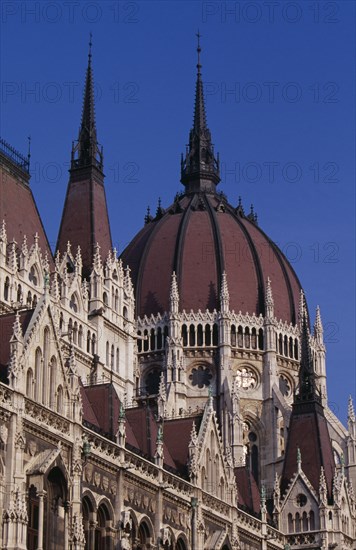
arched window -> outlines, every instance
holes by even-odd
[[[218,344],[218,325],[215,323],[214,322],[213,329],[213,346],[217,346]]]
[[[50,329],[46,326],[44,330],[44,348],[43,354],[42,389],[42,400],[43,404],[47,405],[48,387],[48,372],[49,368],[50,342]]]
[[[304,532],[309,530],[308,520],[307,513],[305,512],[303,512],[302,517],[302,524],[303,530]]]
[[[60,330],[62,330],[64,322],[63,317],[63,312],[60,313],[59,326]]]
[[[295,532],[300,532],[301,528],[300,514],[297,512],[295,516]]]
[[[90,544],[94,537],[94,529],[93,522],[91,521],[94,510],[91,502],[89,498],[85,496],[82,500],[82,504],[83,522],[85,538],[85,550],[91,550],[91,544]]]
[[[310,511],[309,520],[310,530],[315,530],[315,518],[314,511]]]
[[[20,284],[19,284],[17,288],[17,302],[22,303],[23,294],[22,293],[22,288]]]
[[[103,295],[103,302],[105,306],[108,306],[108,297],[106,292],[104,292]]]
[[[116,288],[115,293],[114,308],[117,313],[119,310],[119,296],[118,291]]]
[[[201,324],[199,324],[197,328],[197,345],[199,346],[203,346],[203,328]]]
[[[27,306],[27,307],[31,308],[32,304],[32,296],[31,291],[28,291],[26,304]]]
[[[32,485],[29,490],[28,499],[28,516],[27,539],[27,546],[26,546],[28,550],[36,550],[38,546],[38,529],[39,507],[39,501],[36,488]]]
[[[75,320],[73,327],[73,342],[76,346],[78,342],[78,326],[76,321]]]
[[[42,364],[42,353],[40,348],[37,348],[35,354],[35,398],[38,402],[40,399],[40,390],[41,386]]]
[[[224,501],[225,495],[225,485],[224,480],[225,479],[221,478],[220,483],[220,498],[223,502]]]
[[[108,368],[110,364],[110,348],[108,340],[106,343],[106,364]]]
[[[251,345],[252,349],[257,349],[257,336],[256,329],[254,328],[252,328],[251,337]]]
[[[280,355],[283,355],[283,339],[282,334],[279,334],[278,341],[278,351]]]
[[[142,549],[143,550],[147,548],[148,548],[148,544],[150,544],[150,539],[151,539],[149,527],[145,521],[142,521],[139,527],[138,532],[138,537],[139,544],[138,548]]]
[[[107,507],[105,504],[101,504],[97,511],[97,525],[95,531],[95,550],[106,550],[112,547],[111,543],[111,539],[109,534],[110,524],[110,515]]]
[[[283,348],[284,354],[287,358],[288,356],[288,340],[287,336],[284,336],[284,350]]]
[[[293,358],[293,340],[290,336],[289,341],[289,357],[292,358]]]
[[[259,329],[258,336],[258,346],[259,350],[263,350],[264,348],[264,338],[263,329]]]
[[[294,357],[297,361],[298,360],[299,352],[299,348],[298,341],[296,338],[294,341]]]
[[[195,328],[193,324],[191,324],[189,328],[189,346],[191,347],[195,346]]]
[[[156,342],[155,333],[154,329],[151,329],[150,334],[150,349],[151,351],[155,350],[156,346]]]
[[[250,332],[249,327],[247,327],[245,328],[244,343],[246,348],[250,348]]]
[[[94,355],[96,352],[96,338],[95,334],[92,335],[91,346],[91,353]]]
[[[90,353],[91,336],[91,335],[90,331],[88,331],[87,336],[87,352]]]
[[[61,385],[57,387],[57,400],[56,407],[57,411],[59,414],[63,414],[63,389]]]
[[[9,290],[10,286],[9,277],[6,277],[4,285],[4,300],[7,301],[9,300]]]
[[[110,362],[110,366],[111,370],[114,370],[114,362],[115,356],[114,349],[114,345],[112,345],[111,348]]]
[[[119,368],[120,360],[119,362],[120,355],[119,348],[116,348],[116,371],[119,372]]]
[[[37,296],[35,295],[34,294],[32,304],[32,308],[35,308],[37,304]]]
[[[126,306],[124,306],[123,309],[123,318],[126,320],[128,320],[128,310]]]
[[[29,272],[29,281],[35,286],[39,285],[38,284],[38,273],[36,268],[35,265],[32,265]]]
[[[236,327],[237,326],[233,325],[231,327],[231,346],[236,347],[236,341],[237,343],[236,336]]]
[[[33,372],[31,368],[29,368],[27,372],[26,381],[26,394],[28,398],[33,399],[33,392],[34,388],[33,379]]]
[[[207,346],[211,346],[211,328],[209,324],[208,323],[205,327],[205,345]]]
[[[239,348],[243,348],[243,331],[242,326],[238,326],[238,332],[237,330],[238,339],[237,337],[238,346]]]
[[[78,301],[76,296],[75,293],[73,293],[70,299],[69,305],[72,310],[76,313],[78,310]]]
[[[160,350],[162,349],[162,331],[161,327],[158,327],[157,332],[157,349]]]
[[[176,550],[187,550],[187,548],[186,544],[182,538],[180,537],[179,537],[176,544]]]
[[[168,335],[168,326],[166,326],[168,325],[164,326],[163,337],[163,345],[165,346]]]
[[[65,525],[68,524],[68,509],[66,505],[68,498],[68,492],[67,483],[63,473],[59,467],[54,467],[49,473],[47,477],[46,484],[47,497],[45,500],[45,507],[46,529],[44,529],[45,538],[43,548],[57,550],[65,547]]]
[[[82,349],[83,343],[83,330],[82,325],[79,325],[78,338],[78,343],[79,347],[81,347]]]
[[[293,517],[291,513],[289,513],[288,516],[288,533],[292,533],[294,531],[293,524]]]
[[[182,333],[183,345],[184,347],[188,345],[188,338],[187,331],[187,327],[184,323],[182,326]]]
[[[57,364],[56,357],[52,355],[49,367],[50,371],[49,393],[49,403],[52,408],[54,405],[55,396],[56,378]]]

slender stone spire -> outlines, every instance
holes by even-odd
[[[93,165],[102,170],[103,168],[103,150],[98,148],[95,118],[94,95],[94,88],[92,64],[92,35],[90,34],[88,61],[84,93],[82,117],[81,124],[79,130],[78,141],[76,145],[73,145],[72,151],[71,168],[75,168]]]
[[[323,327],[321,319],[320,310],[319,306],[317,306],[314,327],[314,335],[316,339],[319,343],[323,343]]]
[[[301,345],[301,359],[299,373],[299,391],[296,397],[296,401],[308,401],[313,400],[320,401],[320,397],[317,392],[315,381],[315,375],[312,356],[311,355],[309,336],[306,313],[304,311],[302,324]]]
[[[271,285],[271,281],[269,277],[268,276],[267,281],[265,295],[265,301],[266,317],[270,319],[274,318],[274,303]]]
[[[181,182],[185,185],[187,192],[195,192],[202,191],[214,193],[216,186],[220,181],[219,168],[219,157],[215,158],[211,135],[207,125],[205,107],[202,77],[201,76],[201,66],[200,55],[201,51],[200,42],[200,35],[198,31],[197,37],[198,41],[197,48],[198,58],[194,113],[193,126],[189,135],[189,144],[186,151],[185,160],[182,154],[181,165]]]

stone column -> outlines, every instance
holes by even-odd
[[[38,543],[37,550],[43,550],[43,542],[44,520],[44,499],[46,495],[46,491],[42,490],[44,491],[40,491],[37,493],[39,500],[39,509],[38,530]]]

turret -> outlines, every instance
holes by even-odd
[[[99,243],[104,258],[112,248],[112,244],[104,184],[103,161],[103,150],[98,144],[95,118],[93,73],[92,66],[91,39],[90,41],[84,93],[82,118],[77,141],[72,147],[70,176],[56,249],[63,253],[66,248],[66,242],[70,241],[75,251],[79,245],[81,249],[83,276],[89,278],[94,257],[96,244]]]

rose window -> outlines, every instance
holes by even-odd
[[[257,385],[257,378],[255,374],[255,373],[248,369],[244,368],[237,370],[236,377],[236,379],[237,387],[245,390],[254,389]]]
[[[209,367],[205,367],[201,365],[199,367],[195,367],[193,368],[189,377],[193,386],[197,386],[201,389],[210,385],[212,376]]]
[[[279,378],[279,388],[281,392],[284,397],[288,397],[290,396],[292,392],[291,388],[291,384],[287,377],[283,375],[282,374]]]

